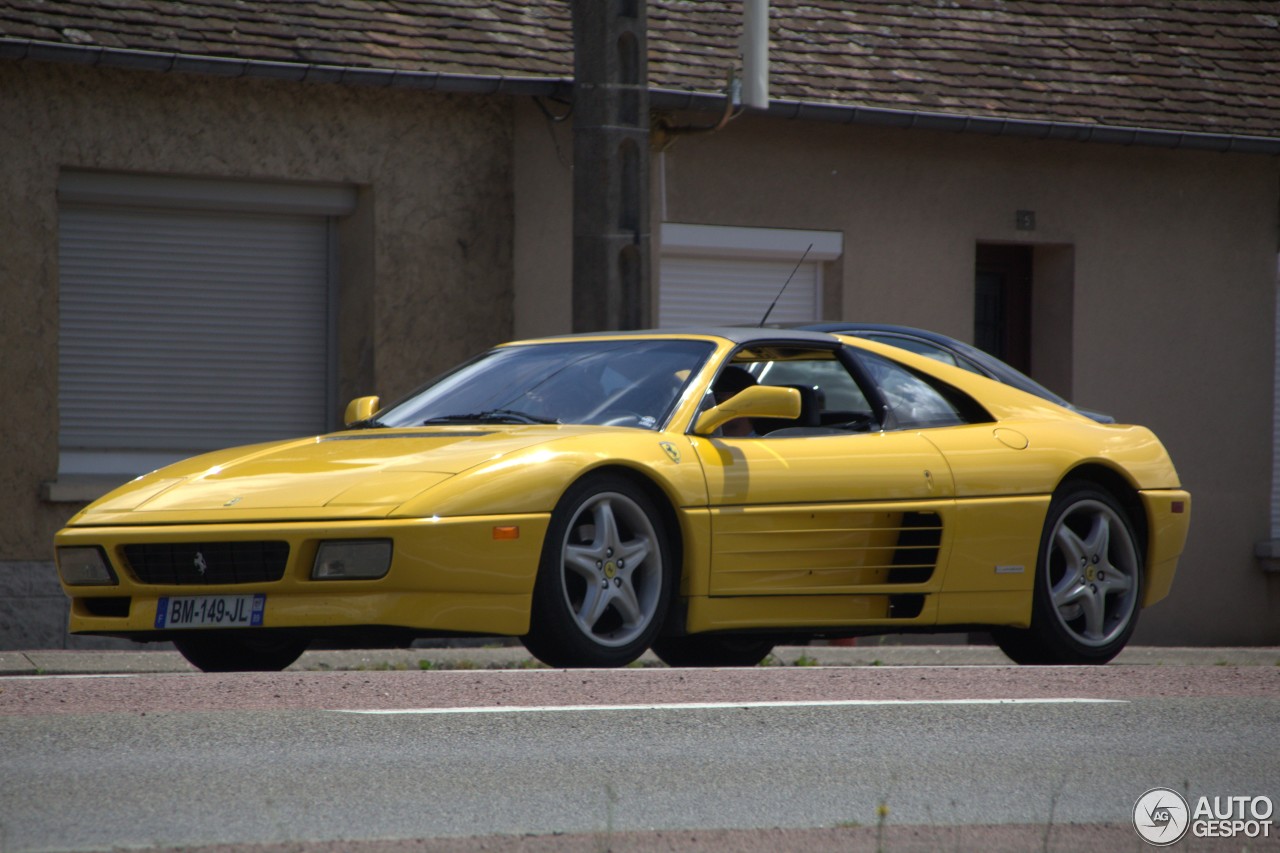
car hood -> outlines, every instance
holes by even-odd
[[[215,452],[171,465],[122,486],[85,509],[72,524],[137,524],[188,521],[238,521],[372,517],[383,516],[423,491],[481,463],[561,437],[575,427],[524,426],[427,428],[400,430],[360,430]]]

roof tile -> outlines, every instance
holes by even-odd
[[[770,80],[773,99],[1005,118],[1280,137],[1280,0],[995,0],[772,0]],[[337,0],[281,3],[268,0],[0,0],[0,40],[29,40],[211,57],[484,76],[541,76],[560,79],[572,76],[572,20],[567,0]],[[742,0],[648,0],[650,84],[659,88],[718,94],[737,65]]]

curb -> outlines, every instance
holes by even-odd
[[[353,650],[310,650],[286,671],[478,670],[545,669],[520,646],[490,646],[486,647]],[[863,646],[778,646],[771,663],[782,666],[1015,666],[994,646],[962,645],[925,646],[905,645],[867,645]],[[31,650],[27,651],[0,651],[0,676],[116,675],[199,672],[174,651],[146,651]],[[1280,647],[1127,647],[1110,666],[1280,666]],[[648,652],[633,666],[650,667],[664,666]]]

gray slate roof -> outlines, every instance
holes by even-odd
[[[1280,139],[1280,0],[917,0],[771,0],[771,93],[776,114],[842,120],[862,109],[888,123],[947,125],[1001,122],[1144,129],[1166,132]],[[324,3],[247,0],[0,0],[0,58],[54,59],[229,74],[254,72],[299,79],[429,85],[435,74],[480,83],[475,90],[550,93],[573,78],[571,21],[568,0],[330,0]],[[648,0],[650,80],[657,106],[714,107],[736,60],[741,0]]]

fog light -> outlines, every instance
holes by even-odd
[[[350,541],[329,541],[320,543],[313,567],[312,578],[318,580],[374,579],[383,577],[389,570],[392,553],[392,540],[354,540]]]
[[[102,550],[95,546],[77,546],[75,547],[59,547],[55,549],[56,562],[61,579],[67,586],[118,585],[118,580],[108,563]]]

